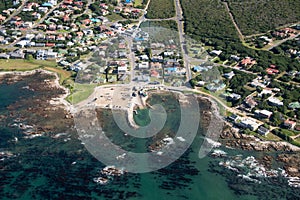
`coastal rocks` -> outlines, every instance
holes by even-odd
[[[292,187],[299,188],[300,188],[300,178],[298,177],[289,177],[288,180],[288,185]]]
[[[220,166],[224,166],[224,167],[237,173],[239,174],[237,176],[247,181],[258,183],[261,183],[261,179],[264,178],[268,178],[282,176],[286,176],[285,171],[279,168],[276,170],[272,169],[268,169],[263,165],[258,162],[253,156],[249,156],[243,159],[241,156],[237,156],[233,157],[230,157],[224,161],[220,161],[219,164]]]
[[[211,154],[212,157],[226,157],[227,155],[228,154],[224,151],[217,149],[213,150],[213,152]]]
[[[227,147],[249,151],[265,152],[275,152],[257,159],[265,168],[271,169],[275,160],[278,165],[283,166],[284,172],[281,176],[294,177],[300,177],[300,159],[299,148],[296,147],[286,142],[265,141],[251,135],[239,134],[236,129],[229,127],[231,126],[226,126],[223,131],[221,135],[221,139],[219,141]],[[297,181],[292,182],[294,183],[288,185],[295,186]],[[278,153],[276,152],[289,152],[289,154]],[[249,180],[246,176],[240,176],[243,178]]]
[[[13,152],[7,151],[4,151],[0,152],[0,161],[3,161],[12,157],[16,157],[17,156],[12,153]]]
[[[113,177],[117,176],[118,177],[123,175],[127,172],[122,169],[119,169],[114,166],[107,166],[100,171],[100,176],[98,177],[93,178],[93,181],[99,184],[103,185],[107,184],[110,180],[113,180]]]
[[[300,154],[294,153],[296,154],[284,154],[278,155],[276,161],[283,164],[284,166],[284,168],[290,176],[296,177],[300,177]]]
[[[3,117],[7,120],[0,122],[3,125],[11,124],[11,128],[17,128],[30,137],[30,135],[38,135],[47,132],[63,132],[70,131],[70,127],[72,127],[74,122],[71,114],[67,111],[67,107],[61,96],[66,94],[66,90],[60,87],[58,81],[58,77],[52,73],[40,70],[36,71],[33,71],[21,73],[7,73],[4,75],[0,76],[0,81],[5,84],[10,84],[9,88],[14,91],[12,94],[12,100],[7,102],[6,108],[10,114]],[[55,99],[57,103],[55,106],[50,103],[51,99]],[[34,126],[28,128],[28,124]],[[19,119],[18,122],[15,120]]]
[[[286,142],[282,142],[266,141],[260,139],[254,136],[250,135],[243,134],[239,134],[236,129],[232,128],[228,125],[223,129],[223,131],[220,137],[220,142],[229,147],[235,148],[239,148],[244,150],[253,151],[283,151],[288,152],[299,151],[300,149]]]

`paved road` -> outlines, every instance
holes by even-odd
[[[266,49],[269,50],[270,50],[280,45],[289,40],[292,40],[298,37],[299,35],[300,37],[300,33],[299,33],[291,37],[289,37],[287,38],[282,40],[274,45]]]
[[[135,69],[135,54],[136,53],[132,52],[132,38],[130,38],[126,39],[126,40],[129,51],[129,55],[128,59],[129,58],[130,74],[130,82],[132,83],[133,80],[135,76],[134,67]]]
[[[10,20],[11,20],[11,18],[17,15],[21,12],[25,5],[28,1],[29,0],[23,0],[21,5],[19,6],[17,10],[13,11],[15,12],[9,16],[2,24],[4,24]]]
[[[183,18],[183,14],[181,6],[179,0],[173,0],[175,1],[176,19],[178,25],[179,39],[181,47],[181,49],[183,56],[184,65],[186,69],[186,77],[188,82],[192,77],[191,70],[189,64],[189,59],[190,59],[188,55],[187,49],[185,47],[186,43],[184,31],[184,24],[182,20]]]

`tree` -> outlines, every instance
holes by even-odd
[[[272,117],[272,121],[275,126],[279,126],[281,123],[281,114],[278,112],[274,112],[276,113],[273,113]]]

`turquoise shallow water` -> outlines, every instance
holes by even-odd
[[[93,182],[93,178],[99,176],[99,171],[105,166],[89,154],[77,138],[77,134],[73,131],[57,138],[52,137],[55,133],[49,133],[42,136],[30,139],[26,139],[19,129],[7,126],[14,119],[9,118],[5,121],[1,121],[0,134],[0,152],[11,152],[14,156],[1,156],[0,167],[0,193],[1,199],[143,199],[147,200],[158,199],[166,200],[189,199],[193,200],[220,199],[232,200],[237,199],[299,199],[299,191],[288,187],[285,181],[280,179],[264,179],[261,184],[249,182],[237,177],[237,173],[217,165],[222,158],[207,157],[199,160],[198,155],[204,131],[200,128],[197,136],[190,148],[182,157],[167,167],[151,173],[137,174],[128,173],[123,176],[116,178],[106,185],[100,185]],[[111,113],[107,111],[99,111],[101,117],[105,116],[103,120],[107,122],[105,130],[112,141],[128,150],[145,151],[144,145],[152,142],[148,140],[124,137],[111,118]],[[37,97],[44,94],[22,89],[26,84],[26,79],[24,83],[20,82],[10,85],[0,84],[0,112],[3,116],[8,114],[7,106],[21,99],[33,96]],[[173,134],[178,127],[173,125],[179,120],[179,112],[176,108],[176,100],[169,95],[165,102],[165,107],[169,114],[166,125],[161,134]],[[230,155],[243,154],[244,157],[251,155],[260,156],[253,152],[247,152],[225,149]],[[162,96],[153,96],[151,105],[161,101]],[[13,141],[16,136],[19,142]]]

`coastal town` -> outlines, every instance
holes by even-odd
[[[0,33],[1,52],[0,58],[9,62],[14,59],[37,60],[46,60],[56,62],[58,67],[78,73],[85,73],[91,76],[83,82],[90,84],[128,84],[133,82],[137,84],[176,87],[183,91],[188,81],[197,89],[186,88],[193,91],[207,94],[222,103],[228,111],[227,120],[243,132],[260,135],[267,138],[280,138],[299,145],[300,136],[299,113],[300,107],[299,98],[300,76],[299,65],[294,67],[276,65],[271,63],[265,69],[260,65],[263,61],[251,57],[211,48],[205,51],[206,47],[192,40],[186,39],[175,31],[170,31],[168,40],[152,37],[151,33],[144,31],[147,27],[149,32],[160,31],[165,35],[166,28],[159,28],[162,30],[149,29],[152,19],[147,19],[146,10],[141,8],[149,6],[142,4],[137,6],[135,2],[129,0],[120,2],[78,1],[69,0],[59,1],[55,0],[43,1],[14,1],[1,11],[0,20],[1,24]],[[286,40],[299,42],[300,25],[295,24],[252,39],[250,45],[256,45],[255,48],[266,48],[272,51],[279,45],[283,48]],[[284,51],[299,63],[300,53],[299,47],[290,45]],[[219,72],[218,77],[211,77],[210,72],[214,71],[215,67]],[[131,90],[129,97],[136,94]],[[181,17],[182,12],[176,15]],[[182,53],[182,48],[187,49]]]
[[[287,149],[292,153],[300,150],[300,22],[286,24],[263,33],[244,36],[235,21],[227,1],[220,1],[227,9],[241,43],[233,48],[216,42],[201,40],[186,31],[185,17],[185,9],[180,0],[172,0],[174,9],[172,17],[153,16],[153,10],[158,9],[152,0],[14,0],[0,5],[0,71],[24,71],[41,69],[56,73],[60,84],[68,90],[65,100],[70,104],[77,106],[93,104],[100,108],[127,111],[131,126],[137,126],[133,119],[141,111],[150,107],[148,101],[149,93],[162,91],[192,94],[206,97],[215,103],[224,123],[238,134],[233,137],[239,139],[248,136],[255,142],[244,144],[245,149],[263,151],[279,142],[279,150]],[[239,171],[242,165],[250,165],[256,177],[276,177],[280,172],[268,171],[252,157],[244,159],[239,158],[234,161],[220,162],[220,166]],[[111,165],[101,170],[100,176],[93,179],[98,184],[105,185],[113,180],[113,176],[119,177],[125,173]],[[295,166],[279,171],[286,177],[290,174],[299,174],[300,170]],[[300,187],[300,178],[290,177],[289,186]],[[154,151],[159,151],[160,147],[169,144],[162,139]],[[216,150],[211,154],[220,157],[225,156]],[[261,182],[257,179],[250,179],[254,182]],[[226,145],[231,148],[235,145]]]

